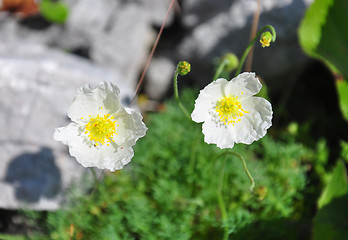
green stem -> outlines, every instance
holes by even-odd
[[[235,76],[237,76],[240,74],[241,70],[246,58],[250,51],[253,45],[257,39],[259,39],[261,34],[268,28],[271,30],[272,34],[272,41],[273,43],[276,39],[276,33],[274,27],[270,25],[265,25],[267,26],[262,27],[257,33],[255,37],[251,40],[249,44],[245,50],[237,68]]]
[[[218,189],[217,194],[218,202],[221,213],[222,221],[224,229],[224,231],[223,240],[227,240],[228,239],[229,231],[227,223],[227,213],[223,198],[222,189],[223,189],[224,175],[225,168],[226,162],[226,157],[224,160],[223,166],[220,173],[220,177]]]
[[[221,213],[224,230],[223,240],[227,240],[228,239],[229,231],[227,223],[228,218],[227,217],[227,213],[224,201],[223,200],[223,194],[222,194],[224,178],[225,167],[227,158],[224,158],[223,166],[221,170],[220,175],[219,183],[217,193],[218,202]],[[243,168],[247,175],[251,183],[250,190],[252,193],[255,185],[255,182],[247,167],[246,163],[243,157],[239,154],[234,152],[227,151],[219,155],[217,159],[218,159],[226,155],[231,154],[238,157],[241,161],[243,166]]]
[[[103,176],[103,172],[101,175],[99,179],[98,179],[95,169],[92,167],[88,168],[91,170],[93,176],[94,182],[93,188],[90,194],[90,198],[92,198],[93,195],[96,190],[99,183],[100,183]]]
[[[228,63],[228,60],[226,59],[224,59],[220,64],[217,69],[213,78],[213,81],[215,81],[221,74]]]
[[[234,152],[227,151],[223,153],[218,156],[218,158],[220,158],[226,155],[231,154],[239,158],[240,158],[241,162],[242,162],[243,168],[249,179],[251,183],[250,189],[250,193],[251,191],[252,193],[255,186],[255,182],[250,172],[249,171],[245,161],[243,157],[239,154]]]
[[[96,172],[94,168],[92,167],[89,168],[92,174],[94,181],[97,182],[98,180]]]
[[[250,189],[250,193],[251,191],[252,193],[255,186],[255,182],[247,167],[246,163],[243,157],[240,155],[234,152],[229,152],[233,155],[239,157],[242,163],[243,167],[243,168],[249,179],[251,183]]]
[[[178,71],[176,69],[176,73],[175,71],[173,79],[174,85],[174,90],[175,98],[180,108],[186,116],[191,122],[191,118],[190,115],[185,107],[184,107],[179,98],[177,79],[178,75]]]

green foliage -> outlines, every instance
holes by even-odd
[[[313,240],[341,239],[348,239],[347,221],[348,203],[348,194],[343,195],[343,196],[335,198],[328,204],[322,207],[318,212],[314,219],[313,236]]]
[[[337,165],[333,171],[329,182],[322,193],[322,194],[318,202],[319,209],[320,208],[327,204],[334,198],[342,196],[348,193],[348,183],[346,171],[344,164],[342,161],[338,161]]]
[[[149,129],[145,138],[139,140],[135,148],[135,156],[130,164],[123,170],[108,174],[98,186],[93,195],[76,199],[67,208],[48,214],[46,230],[49,239],[144,239],[148,240],[167,239],[221,239],[223,234],[222,220],[217,198],[220,171],[226,156],[227,158],[222,192],[227,212],[227,224],[232,237],[242,229],[253,223],[264,221],[275,221],[286,218],[296,220],[295,211],[301,206],[302,198],[301,192],[305,186],[305,175],[306,169],[302,163],[307,162],[313,157],[313,153],[300,144],[295,143],[291,137],[284,137],[277,141],[268,136],[250,145],[237,144],[232,150],[243,155],[256,182],[254,194],[249,193],[250,182],[243,169],[239,159],[231,155],[220,157],[223,151],[215,146],[204,143],[200,125],[189,121],[173,101],[169,101],[163,113],[155,113],[148,116],[147,125]],[[185,91],[181,100],[192,108],[197,93]],[[279,239],[288,235],[289,226],[285,224],[278,228],[278,233],[274,239]],[[269,229],[274,227],[268,224]]]
[[[348,82],[346,81],[337,81],[336,84],[337,91],[339,98],[339,105],[342,113],[345,119],[348,121]]]
[[[311,56],[324,60],[326,63],[331,64],[339,70],[347,80],[348,78],[348,63],[347,59],[348,51],[348,33],[346,24],[348,20],[348,1],[344,0],[315,0],[307,11],[299,29],[299,40],[305,52]]]
[[[347,173],[344,161],[339,160],[332,172],[327,174],[329,179],[318,201],[319,210],[313,221],[313,240],[340,239],[348,239],[347,219],[348,207],[348,182]],[[347,162],[348,158],[348,144],[342,141],[342,147],[341,158]]]
[[[18,236],[3,234],[0,233],[0,239],[5,240],[25,240],[25,237],[23,236]]]
[[[49,21],[55,23],[64,23],[66,20],[69,14],[69,12],[68,8],[66,4],[62,2],[54,2],[50,0],[42,0],[40,3],[40,11],[43,17],[47,19]]]
[[[342,149],[341,153],[341,157],[347,164],[348,162],[348,142],[346,142],[342,141],[341,144]]]

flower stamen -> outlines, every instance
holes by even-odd
[[[216,102],[215,111],[217,112],[221,122],[225,125],[232,124],[234,127],[234,124],[241,121],[241,117],[245,114],[243,113],[248,113],[250,112],[243,109],[241,104],[237,96],[233,96],[231,97],[225,97]]]
[[[118,134],[116,132],[116,127],[120,126],[116,124],[117,120],[114,120],[114,117],[109,114],[108,114],[101,116],[99,114],[95,117],[88,116],[90,117],[90,121],[86,124],[85,129],[85,134],[87,134],[90,140],[95,142],[94,145],[97,146],[100,144],[102,145],[106,143],[109,147],[109,143],[113,142],[113,136]]]
[[[264,36],[262,36],[260,40],[260,42],[263,48],[265,47],[269,47],[272,39],[271,38],[267,38]]]

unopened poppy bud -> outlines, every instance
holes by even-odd
[[[234,54],[232,53],[228,53],[226,54],[222,57],[222,61],[226,61],[227,60],[225,67],[225,70],[228,72],[230,72],[237,68],[237,67],[239,63],[238,57]]]
[[[270,45],[271,40],[272,42],[272,37],[273,37],[271,33],[268,31],[262,33],[260,38],[260,42],[263,48],[265,47],[269,47]]]
[[[181,76],[185,76],[186,75],[190,72],[191,68],[191,66],[188,62],[184,61],[180,61],[177,66],[177,73],[181,75]]]

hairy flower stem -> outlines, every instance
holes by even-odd
[[[223,189],[224,175],[225,168],[226,162],[226,158],[224,158],[223,167],[221,168],[219,184],[217,194],[218,202],[221,213],[223,228],[224,226],[224,231],[223,240],[228,240],[229,230],[227,223],[227,213],[223,198],[222,189]]]
[[[93,176],[94,184],[92,190],[90,194],[90,197],[91,199],[98,186],[102,180],[102,179],[104,176],[104,172],[101,174],[99,179],[98,180],[97,174],[94,168],[92,167],[90,168],[88,169],[90,169]]]
[[[217,193],[218,202],[221,214],[223,227],[224,227],[224,231],[223,240],[227,240],[228,239],[229,231],[227,220],[228,220],[227,213],[225,205],[223,198],[223,192],[222,194],[223,189],[224,175],[227,158],[225,157],[224,159],[223,166],[221,169],[219,183]],[[246,163],[243,157],[239,154],[234,152],[227,151],[223,153],[217,158],[220,158],[226,155],[231,154],[238,157],[241,161],[243,165],[244,170],[246,173],[250,181],[251,181],[250,192],[254,192],[253,191],[255,184],[255,182],[247,167]]]
[[[228,60],[226,59],[224,59],[220,64],[217,69],[213,78],[213,81],[215,81],[221,74],[228,63]]]
[[[230,152],[230,154],[231,154],[238,157],[238,159],[239,157],[242,163],[243,167],[243,168],[249,179],[251,183],[250,189],[250,193],[251,191],[252,193],[255,186],[255,182],[247,167],[246,163],[243,157],[240,155],[234,152]]]
[[[179,73],[178,74],[178,70],[176,70],[174,74],[173,80],[174,86],[174,90],[175,98],[180,108],[189,120],[191,121],[191,119],[190,115],[185,107],[184,107],[179,98],[177,78]]]
[[[257,33],[255,37],[251,40],[249,44],[245,50],[239,63],[238,67],[236,71],[235,76],[237,76],[240,74],[241,70],[246,58],[247,57],[249,53],[252,48],[252,47],[256,40],[260,38],[261,34],[268,28],[271,30],[272,34],[272,41],[273,43],[276,39],[276,33],[274,27],[270,25],[265,25],[267,26],[262,27]]]

